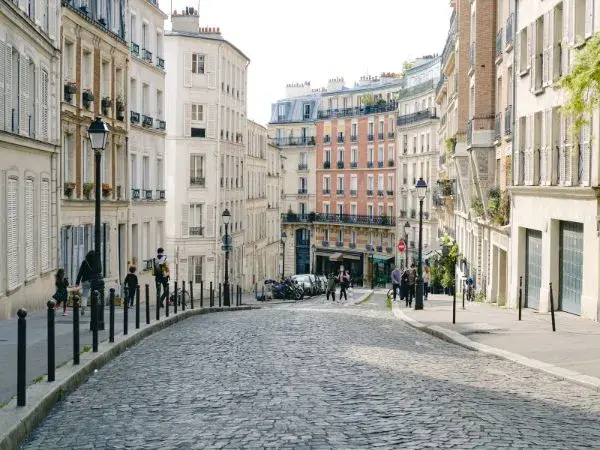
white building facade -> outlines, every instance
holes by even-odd
[[[172,30],[165,34],[165,54],[169,55],[169,67],[166,78],[167,96],[170,100],[166,102],[167,132],[166,157],[166,193],[167,203],[165,248],[171,256],[172,280],[200,281],[217,283],[223,280],[224,257],[221,240],[226,231],[221,218],[224,209],[230,210],[231,218],[228,233],[232,238],[233,249],[230,254],[229,281],[235,284],[243,284],[245,209],[245,166],[247,127],[246,108],[248,59],[240,50],[224,39],[217,28],[199,28],[199,15],[193,8],[187,8],[179,14],[172,14]]]
[[[513,153],[513,175],[511,223],[510,280],[510,301],[513,307],[518,296],[519,280],[523,276],[523,302],[525,306],[544,312],[549,310],[550,282],[556,308],[571,313],[595,320],[599,320],[600,294],[599,209],[597,190],[600,185],[600,162],[598,155],[599,118],[596,110],[590,120],[591,126],[584,126],[580,134],[574,137],[570,131],[571,120],[559,111],[565,100],[565,93],[555,87],[555,82],[571,68],[576,48],[585,45],[586,40],[600,29],[600,10],[598,1],[586,0],[538,1],[518,2],[516,13],[517,20],[516,73],[516,123]]]
[[[130,200],[128,240],[129,244],[128,265],[136,266],[138,274],[142,276],[140,283],[151,283],[151,262],[156,253],[156,248],[165,246],[165,227],[164,223],[166,208],[165,183],[165,143],[166,133],[165,90],[165,64],[163,24],[166,16],[154,2],[143,0],[129,0],[129,40],[131,53],[128,88],[129,104],[128,176],[130,183]],[[120,274],[123,279],[129,267],[121,267]]]
[[[276,279],[281,270],[280,269],[281,246],[280,239],[281,230],[280,207],[282,199],[281,188],[282,190],[282,165],[281,152],[278,147],[267,143],[267,179],[266,183],[267,191],[267,240],[265,252],[266,254],[266,269],[265,278]]]
[[[43,308],[54,291],[54,272],[58,265],[58,228],[59,206],[57,200],[58,154],[60,146],[60,115],[59,108],[62,85],[60,78],[60,3],[56,0],[35,3],[35,8],[30,7],[32,2],[3,2],[0,12],[0,142],[2,157],[0,169],[0,252],[5,257],[0,274],[0,319],[10,318],[18,308],[36,309]]]

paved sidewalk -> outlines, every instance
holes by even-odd
[[[550,313],[542,313],[529,309],[522,309],[522,320],[518,322],[518,310],[502,308],[491,304],[472,302],[465,302],[465,310],[462,309],[462,298],[457,296],[456,324],[452,324],[452,297],[443,295],[431,295],[421,312],[406,308],[403,303],[394,307],[396,315],[414,325],[448,340],[525,364],[556,375],[600,389],[600,323],[562,312],[555,312],[556,332],[552,332],[551,317]],[[474,346],[469,345],[469,341],[474,343]]]

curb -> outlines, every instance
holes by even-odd
[[[261,308],[258,306],[242,306],[238,307],[227,307],[200,308],[180,312],[167,318],[163,316],[160,320],[137,330],[133,329],[126,336],[121,333],[115,336],[115,343],[110,343],[106,341],[99,344],[97,353],[87,352],[80,354],[80,365],[74,367],[71,360],[56,369],[55,382],[41,382],[32,384],[27,387],[27,398],[30,402],[24,407],[17,408],[15,396],[0,412],[0,450],[8,450],[17,448],[44,419],[51,411],[56,403],[83,384],[98,369],[130,347],[138,343],[146,337],[183,320],[199,315],[227,311],[241,311]]]
[[[374,294],[374,291],[371,291],[367,292],[361,296],[355,299],[351,302],[346,302],[344,305],[345,307],[350,306],[354,306],[366,300],[366,299]]]
[[[428,326],[409,316],[402,311],[397,304],[393,304],[393,313],[399,319],[405,322],[412,327],[436,337],[442,340],[461,346],[470,350],[476,351],[510,361],[530,368],[536,371],[545,373],[562,380],[570,382],[596,391],[600,391],[600,378],[582,374],[571,370],[530,358],[512,352],[476,342],[457,332],[438,326]]]

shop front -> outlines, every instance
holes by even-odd
[[[363,277],[363,255],[360,253],[319,249],[316,253],[316,264],[315,273],[318,275],[327,275],[331,273],[338,274],[341,267],[343,266],[345,270],[349,271],[352,280],[354,284],[361,284]]]

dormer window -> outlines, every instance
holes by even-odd
[[[311,116],[311,105],[307,103],[303,105],[303,119],[305,120],[309,120]]]

